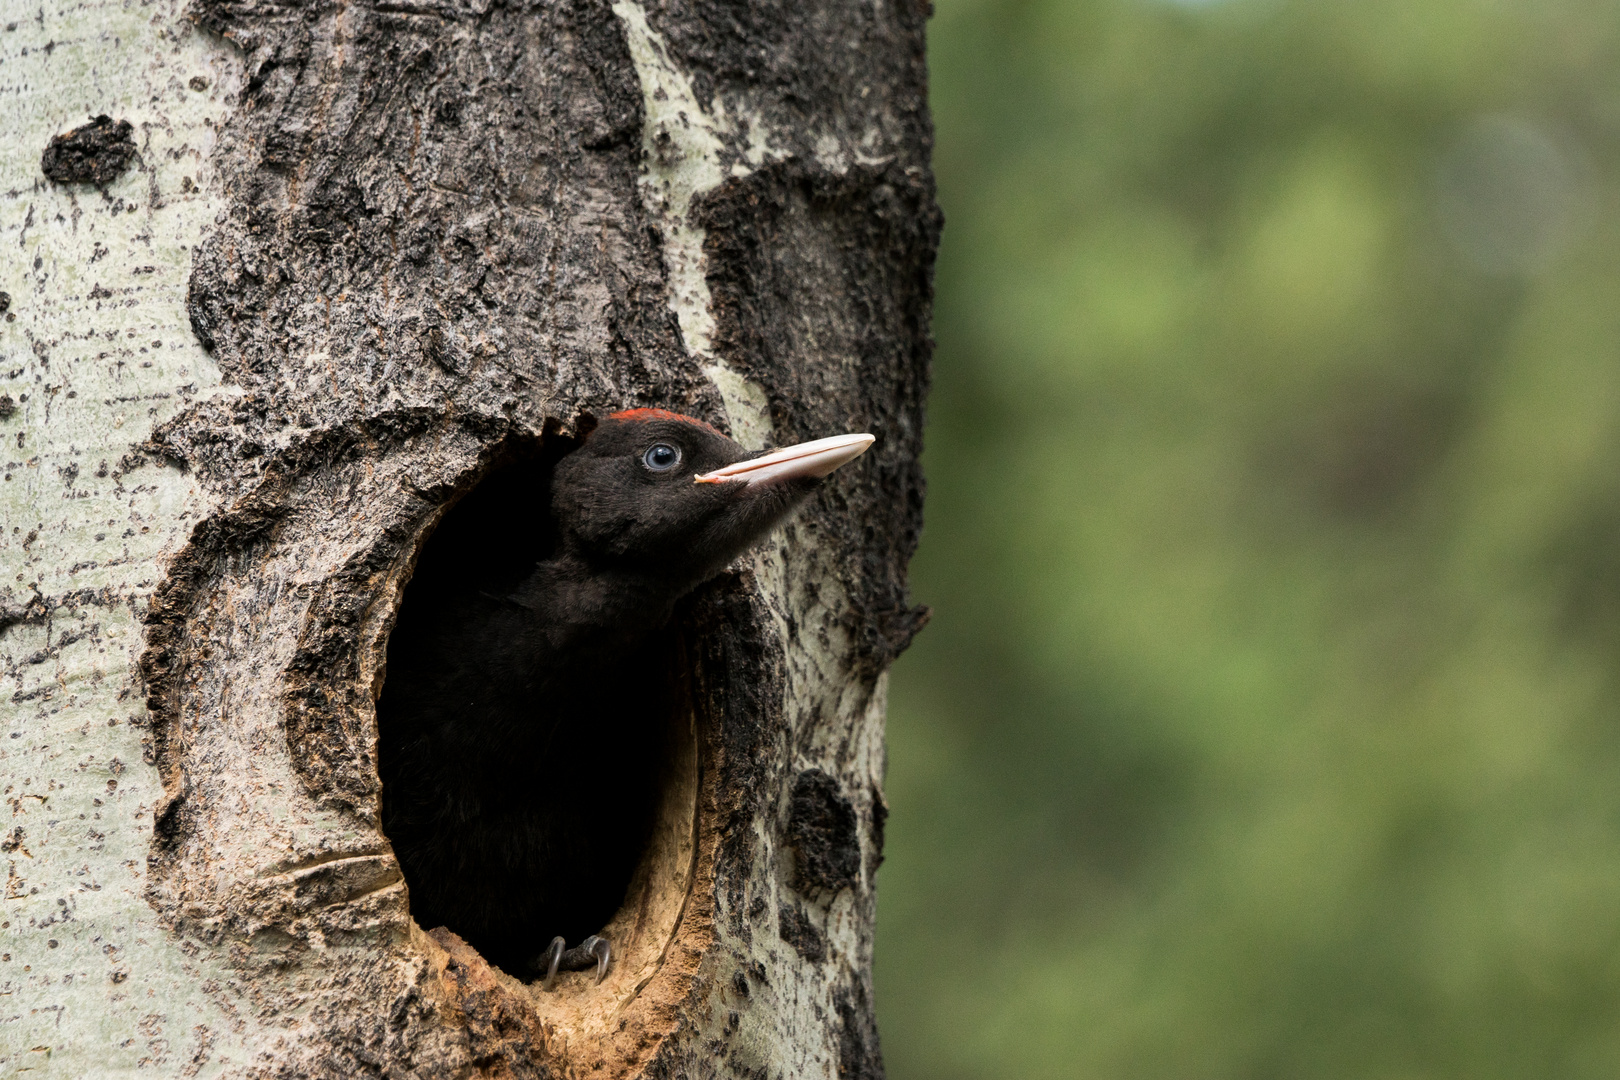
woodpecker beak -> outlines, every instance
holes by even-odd
[[[875,436],[868,434],[845,434],[798,444],[749,459],[695,477],[696,483],[717,483],[742,481],[755,485],[795,479],[824,477],[865,452],[875,441]]]

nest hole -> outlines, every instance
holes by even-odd
[[[552,1004],[607,1015],[602,997],[623,998],[647,983],[677,930],[693,877],[699,776],[696,714],[689,675],[689,631],[679,620],[634,651],[589,696],[562,703],[535,699],[528,729],[492,722],[476,708],[446,709],[444,682],[480,668],[478,636],[447,631],[484,611],[497,610],[558,547],[550,508],[550,477],[558,461],[579,444],[564,436],[513,446],[442,513],[420,546],[389,637],[377,710],[383,825],[401,863],[415,920],[426,931],[449,930],[510,976],[533,982],[539,954],[554,935],[573,946],[592,933],[608,938],[615,958],[601,985],[587,971],[562,975]],[[521,680],[524,672],[510,668],[487,677]],[[453,749],[423,754],[422,739]]]

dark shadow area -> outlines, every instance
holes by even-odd
[[[555,436],[539,442],[517,446],[449,509],[426,541],[406,590],[403,606],[390,645],[390,657],[403,632],[420,618],[420,608],[445,602],[449,594],[471,586],[499,593],[514,589],[538,562],[554,553],[556,538],[550,507],[550,476],[558,461],[578,446],[577,441]]]
[[[532,979],[537,957],[555,935],[573,945],[605,928],[621,906],[647,846],[667,777],[670,718],[678,713],[677,632],[658,635],[620,669],[604,672],[584,691],[557,697],[533,686],[520,658],[491,663],[489,653],[514,626],[521,634],[525,612],[512,594],[555,550],[558,540],[550,509],[550,477],[558,461],[578,443],[553,436],[541,444],[516,448],[447,512],[420,552],[387,647],[385,680],[377,706],[383,825],[407,879],[413,918],[427,931],[444,925],[509,974]],[[495,714],[512,717],[511,701],[520,700],[519,722],[489,720]],[[450,685],[466,688],[466,704],[445,694]]]

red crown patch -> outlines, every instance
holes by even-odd
[[[724,437],[722,433],[705,421],[661,408],[635,408],[609,414],[606,419],[639,421],[652,420],[670,420],[694,424]]]

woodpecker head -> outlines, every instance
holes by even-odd
[[[660,409],[638,409],[612,414],[590,434],[583,445],[560,461],[554,474],[552,505],[565,545],[592,564],[663,575],[674,581],[694,584],[714,574],[764,536],[810,493],[823,477],[864,452],[876,440],[868,434],[841,435],[758,454],[751,453],[704,422]]]

